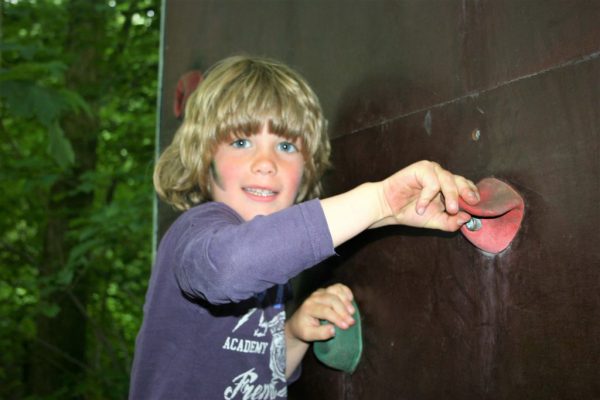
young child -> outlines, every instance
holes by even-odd
[[[130,393],[130,399],[279,399],[287,397],[287,384],[299,375],[298,367],[311,342],[333,337],[333,325],[320,325],[318,320],[326,320],[344,330],[353,324],[350,288],[339,284],[314,292],[287,321],[284,309],[291,278],[333,255],[335,247],[366,229],[397,223],[454,232],[471,217],[458,209],[458,195],[470,204],[479,202],[475,184],[447,171],[434,162],[420,161],[379,182],[366,183],[338,196],[319,200],[321,174],[328,165],[329,147],[325,121],[317,98],[302,77],[288,67],[272,60],[237,56],[218,62],[187,101],[184,120],[170,145],[161,156],[155,170],[155,187],[161,198],[184,212],[172,225],[161,241],[147,292],[143,323],[137,338]]]

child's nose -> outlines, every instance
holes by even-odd
[[[259,174],[269,175],[277,173],[277,167],[275,159],[275,155],[269,151],[263,151],[258,153],[253,161],[252,168],[253,172]]]

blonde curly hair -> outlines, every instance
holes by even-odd
[[[185,210],[210,198],[210,169],[214,154],[219,143],[229,140],[232,136],[247,136],[259,133],[264,122],[268,121],[270,131],[289,140],[300,140],[305,163],[303,178],[295,202],[320,196],[321,191],[320,178],[329,164],[330,147],[326,124],[318,98],[304,79],[298,73],[282,63],[270,59],[245,56],[234,56],[223,60],[214,65],[186,102],[184,119],[172,141],[159,158],[154,171],[154,186],[161,199],[180,210]]]

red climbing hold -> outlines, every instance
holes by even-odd
[[[182,75],[178,81],[177,86],[175,92],[173,110],[175,117],[179,118],[183,116],[185,109],[185,105],[190,94],[195,90],[199,83],[203,80],[203,76],[201,72],[197,70],[192,70]]]
[[[524,212],[524,200],[509,184],[495,178],[486,178],[477,183],[481,200],[477,205],[470,205],[459,199],[460,208],[474,217],[471,224],[466,224],[461,227],[462,234],[475,246],[488,253],[496,254],[507,248],[516,235],[520,228]]]

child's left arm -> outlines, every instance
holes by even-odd
[[[328,339],[334,336],[334,326],[330,324],[321,325],[319,320],[326,320],[342,329],[346,329],[355,323],[352,317],[355,310],[352,304],[353,294],[347,286],[340,284],[335,284],[324,289],[320,289],[311,294],[285,324],[286,349],[286,378],[290,377],[297,368],[309,347],[309,342]]]

